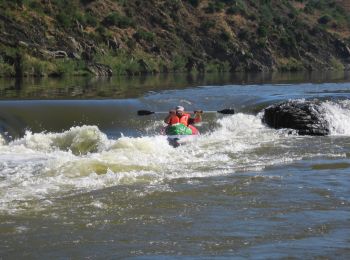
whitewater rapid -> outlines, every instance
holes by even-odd
[[[343,152],[335,153],[326,142],[320,142],[320,137],[300,137],[284,129],[276,130],[266,127],[261,121],[261,114],[253,115],[240,113],[215,119],[215,128],[193,139],[185,145],[175,148],[170,146],[165,136],[157,135],[138,137],[123,136],[117,139],[111,139],[96,126],[83,125],[74,127],[61,133],[34,133],[27,131],[23,137],[10,142],[0,139],[0,212],[13,213],[29,209],[39,210],[48,205],[52,204],[55,199],[120,185],[146,185],[154,187],[166,181],[179,178],[198,178],[232,174],[251,170],[258,171],[270,166],[284,164],[310,157],[325,156],[346,157]],[[324,102],[323,106],[326,112],[326,118],[331,128],[331,136],[350,136],[350,104],[347,100],[336,102]],[[163,123],[158,121],[149,125],[150,129],[157,128]],[[313,145],[305,145],[306,142]]]

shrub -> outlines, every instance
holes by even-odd
[[[83,61],[79,61],[68,59],[58,59],[54,60],[54,71],[48,72],[48,75],[54,75],[58,76],[69,75],[84,75],[88,74],[85,63]]]
[[[113,12],[114,13],[110,13],[107,17],[104,18],[103,23],[106,26],[116,26],[120,28],[125,28],[134,26],[134,23],[131,18],[124,16],[120,15],[119,13]]]
[[[336,6],[335,2],[334,1],[326,0],[309,0],[306,4],[304,11],[306,11],[312,13],[315,9],[320,10],[326,10],[330,8],[335,8]]]
[[[172,65],[173,71],[179,72],[180,71],[184,71],[186,67],[187,62],[188,62],[187,58],[177,55],[173,58]]]
[[[266,47],[267,45],[267,40],[264,36],[264,38],[259,38],[256,42],[256,46],[262,48]]]
[[[32,9],[39,11],[42,11],[42,6],[40,5],[41,4],[35,1],[33,1],[29,3],[29,7]]]
[[[273,18],[273,22],[277,25],[279,25],[283,24],[283,20],[280,16],[276,16]]]
[[[331,21],[331,17],[328,15],[324,15],[318,19],[318,23],[321,24],[327,24]]]
[[[333,69],[336,70],[344,70],[345,68],[343,64],[337,59],[334,57],[332,57],[330,61],[330,63]]]
[[[31,56],[27,54],[23,56],[23,71],[25,75],[32,76],[36,76],[41,77],[46,76],[52,74],[55,70],[55,65],[52,63],[48,61],[42,60],[36,57]]]
[[[188,0],[189,3],[194,7],[198,7],[199,3],[199,0]]]
[[[71,26],[72,22],[71,18],[69,17],[71,16],[69,16],[63,12],[61,13],[59,13],[56,17],[57,20],[59,24],[66,28]]]
[[[231,37],[229,33],[227,31],[223,30],[220,34],[220,38],[225,41],[229,41]]]
[[[210,2],[206,8],[205,9],[206,12],[209,13],[213,13],[218,12],[223,10],[225,6],[224,5],[223,3],[219,2]]]
[[[261,20],[269,23],[270,22],[272,21],[274,16],[273,15],[273,10],[272,10],[270,5],[266,4],[265,4],[261,6],[260,10],[261,16]]]
[[[106,34],[107,30],[106,28],[102,26],[98,26],[96,29],[96,32],[102,36],[104,36]]]
[[[200,27],[204,32],[208,32],[211,28],[215,27],[216,22],[213,20],[207,20],[209,21],[204,21],[200,26]]]
[[[230,14],[232,15],[240,13],[240,9],[236,6],[232,6],[230,7],[226,10],[226,14]]]
[[[268,33],[268,30],[266,25],[262,24],[260,25],[259,26],[257,30],[257,33],[259,37],[266,37]]]
[[[89,13],[87,15],[86,13],[86,17],[85,15],[87,25],[89,25],[93,27],[96,27],[98,25],[98,21],[97,18]]]
[[[82,25],[87,26],[87,25],[89,26],[96,27],[98,25],[98,21],[97,18],[89,13],[77,13],[75,16],[75,17]]]
[[[226,14],[240,14],[245,15],[247,13],[246,10],[246,6],[244,1],[240,0],[236,0],[234,4],[235,5],[230,6],[226,11]]]
[[[221,2],[227,4],[236,4],[237,2],[237,0],[216,0],[217,2]]]
[[[23,0],[16,0],[14,1],[16,5],[21,6],[23,5]]]
[[[249,34],[248,30],[244,29],[241,29],[238,33],[238,37],[240,40],[244,40],[248,39],[249,35]]]
[[[138,31],[133,35],[136,40],[144,40],[150,42],[152,42],[153,41],[155,37],[154,33],[143,30],[140,30]]]
[[[14,66],[0,61],[0,77],[3,76],[7,77],[11,77],[15,75],[15,73]]]
[[[94,0],[80,0],[80,2],[84,5],[86,5],[90,3],[96,1]]]

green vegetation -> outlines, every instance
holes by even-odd
[[[104,19],[102,23],[106,26],[116,26],[120,28],[125,28],[134,26],[134,23],[131,18],[124,16],[123,16],[116,12],[112,12],[106,17]]]
[[[294,58],[291,58],[283,62],[282,63],[279,69],[282,71],[301,71],[305,69],[302,63]]]
[[[188,0],[189,3],[194,7],[198,7],[199,3],[199,0]]]
[[[344,70],[344,66],[339,60],[334,57],[332,57],[330,61],[331,65],[334,71],[335,70]]]
[[[80,2],[84,5],[86,5],[95,1],[96,0],[80,0]]]
[[[206,20],[208,21],[204,21],[202,24],[201,22],[200,29],[203,30],[206,34],[210,29],[215,27],[216,23],[214,20]]]
[[[204,72],[246,70],[296,70],[321,68],[326,65],[328,69],[344,69],[348,57],[347,51],[350,47],[350,15],[334,0],[211,0],[207,1],[193,0],[138,1],[116,0],[57,0],[53,1],[31,0],[0,1],[0,76],[12,76],[19,75],[39,77],[88,74],[92,64],[101,64],[112,70],[114,75],[147,73],[196,71]],[[21,65],[16,64],[19,54]]]
[[[0,77],[2,73],[2,76],[8,77],[12,77],[15,76],[15,71],[13,66],[6,63],[1,59],[0,60],[0,74],[1,72]]]
[[[223,3],[219,1],[214,1],[216,2],[209,2],[208,6],[205,9],[206,12],[208,13],[212,13],[219,12],[223,10],[225,6],[224,3]]]
[[[137,40],[144,40],[148,42],[153,42],[155,37],[154,33],[140,29],[142,30],[138,30],[134,35],[134,38]]]

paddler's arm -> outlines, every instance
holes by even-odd
[[[170,109],[169,114],[164,120],[165,123],[167,124],[171,123],[170,122],[171,117],[175,115],[176,113],[176,111],[175,110],[171,110]]]
[[[202,121],[202,115],[203,111],[201,110],[196,110],[195,112],[194,110],[195,117],[190,119],[189,121],[189,125],[190,124],[198,123]]]

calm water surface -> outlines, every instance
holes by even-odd
[[[49,79],[16,81],[0,79],[0,259],[178,259],[348,259],[350,255],[350,78],[347,73],[311,74],[199,75],[194,76],[180,75],[114,79]],[[269,105],[289,99],[316,99],[321,101],[331,132],[330,136],[320,137],[297,136],[286,129],[277,130],[271,129],[261,123],[262,110]],[[164,114],[137,117],[136,111],[142,109],[160,112],[165,111],[181,103],[189,112],[199,108],[209,112],[234,107],[236,114],[204,113],[203,122],[198,126],[202,135],[177,148],[173,148],[160,133]]]

